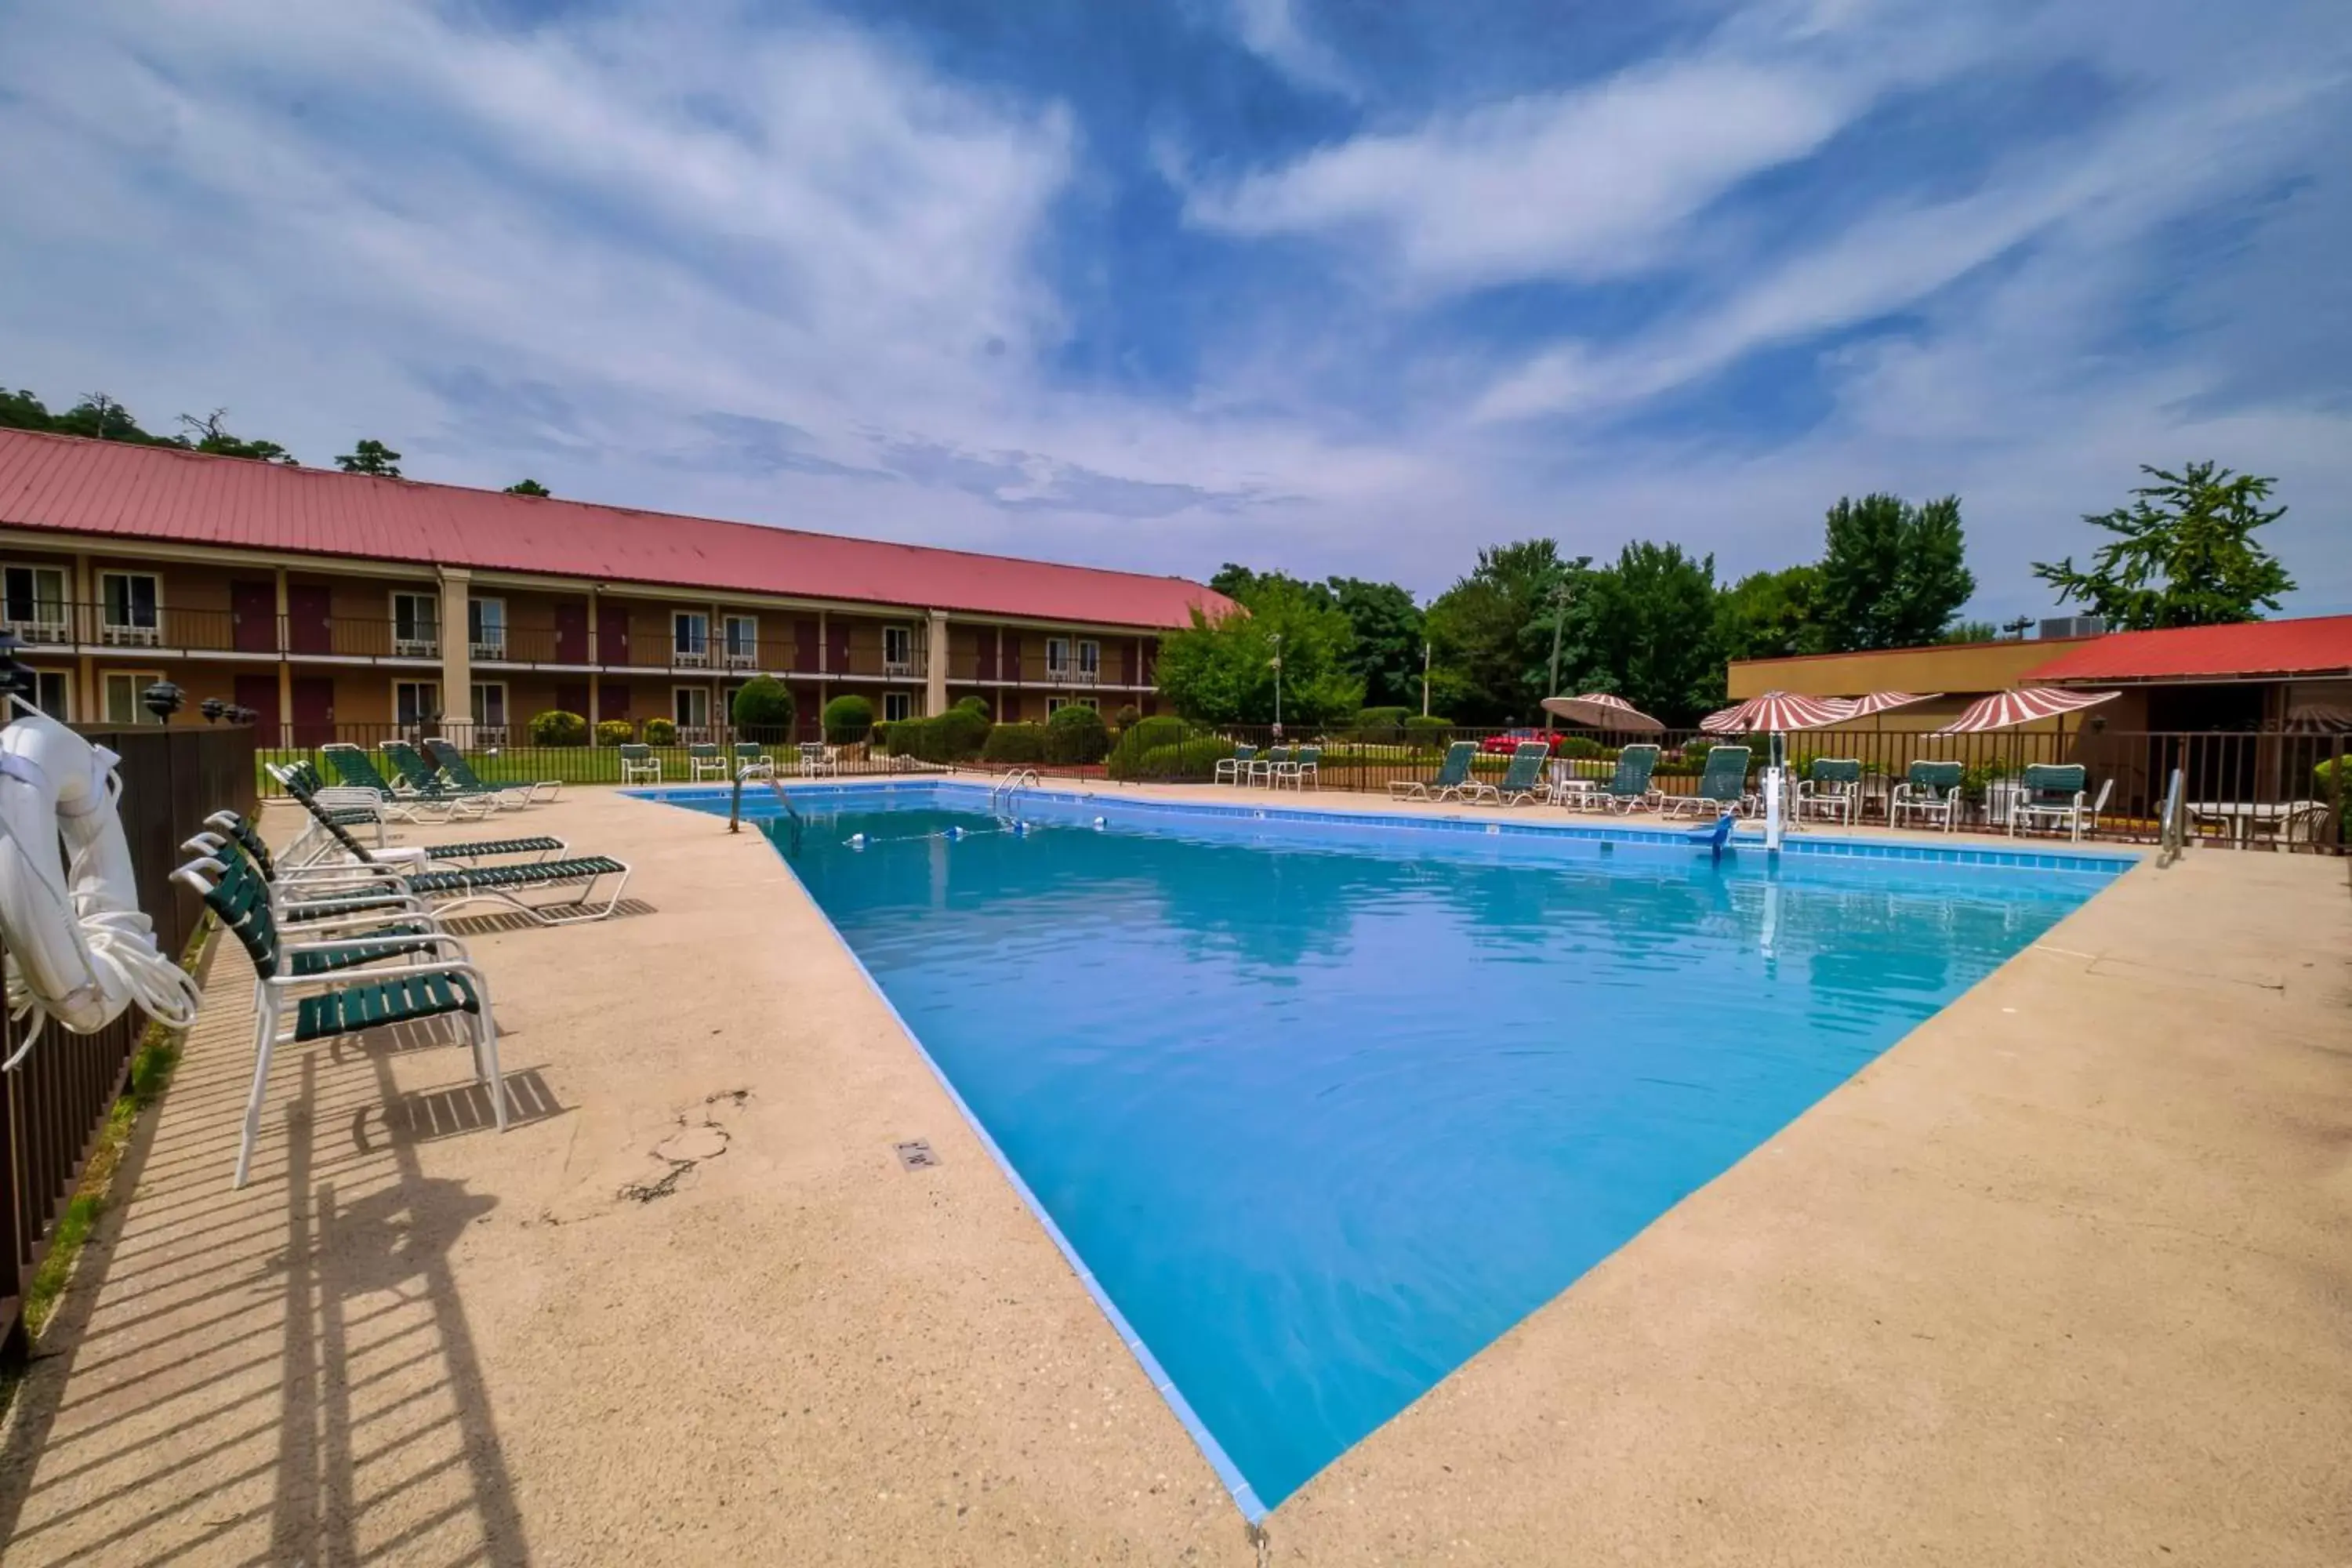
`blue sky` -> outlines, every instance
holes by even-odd
[[[362,434],[388,440],[414,476],[499,485],[528,473],[576,497],[1203,576],[1223,560],[1444,587],[1485,543],[1542,533],[1598,555],[1638,536],[1713,552],[1726,575],[1813,557],[1823,509],[1841,493],[1961,494],[1985,617],[2048,610],[2026,563],[2091,545],[2077,514],[2118,503],[2143,463],[2208,458],[2276,476],[2292,510],[2273,541],[2303,584],[2293,610],[2352,610],[2352,16],[2340,1],[2060,3],[1406,0],[903,0],[890,5],[111,2],[10,9],[0,33],[0,379],[59,401],[103,388],[155,425],[225,404],[234,425],[323,463]]]

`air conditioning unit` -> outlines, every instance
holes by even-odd
[[[2043,640],[2084,637],[2100,636],[2105,632],[2104,619],[2096,616],[2043,618],[2039,625],[2038,637]]]

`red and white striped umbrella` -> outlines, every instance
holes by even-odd
[[[1897,691],[1876,691],[1850,700],[1850,718],[1870,717],[1894,710],[1937,699],[1942,696],[1941,692],[1918,694]]]
[[[1663,731],[1663,722],[1639,710],[1614,694],[1593,692],[1572,697],[1552,697],[1542,700],[1542,709],[1571,723],[1609,731],[1633,732]]]
[[[1754,734],[1795,732],[1842,721],[1853,716],[1850,703],[1844,699],[1813,697],[1774,690],[1709,715],[1699,723],[1702,731],[1719,734]]]
[[[2021,689],[1994,693],[1971,705],[1958,720],[1933,733],[1944,735],[1980,732],[2008,728],[2085,709],[2116,699],[2118,691],[2087,691],[2047,687]]]

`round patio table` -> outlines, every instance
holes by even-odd
[[[2284,827],[2300,815],[2325,811],[2324,803],[2307,800],[2284,802],[2226,802],[2188,803],[2185,807],[2193,821],[2225,826],[2233,842],[2242,847],[2251,841],[2261,828],[2274,826]]]

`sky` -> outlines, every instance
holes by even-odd
[[[872,4],[109,0],[108,5],[0,6],[0,380],[62,405],[102,389],[155,429],[210,409],[320,465],[369,436],[399,448],[410,477],[499,486],[528,475],[574,498],[1205,578],[1223,562],[1443,589],[1489,543],[1541,535],[1601,558],[1637,537],[1711,553],[1725,578],[1817,557],[1824,509],[1844,493],[1961,497],[1982,619],[2053,612],[2030,563],[2095,546],[2080,516],[2122,503],[2141,465],[2207,459],[2275,478],[2290,513],[2266,537],[2300,582],[2290,612],[2352,611],[2352,10],[2340,0],[906,0]]]

